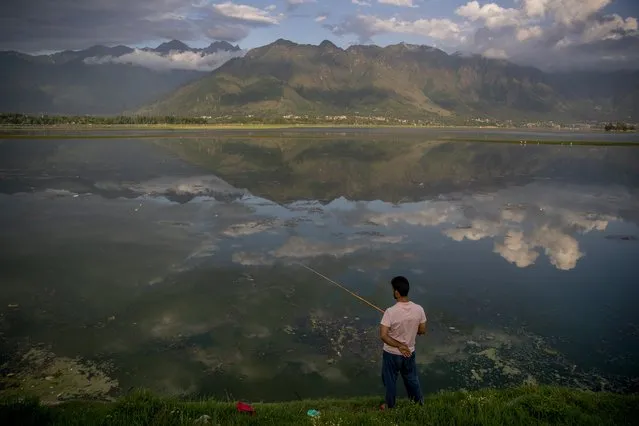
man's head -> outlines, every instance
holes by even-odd
[[[407,297],[409,292],[409,282],[405,277],[401,276],[396,276],[391,280],[391,284],[393,288],[394,299],[398,300],[396,299]]]

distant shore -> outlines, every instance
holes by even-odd
[[[586,133],[619,134],[636,133],[636,129],[623,132],[619,131],[606,131],[602,129],[584,129],[541,127],[532,128],[528,127],[508,126],[433,125],[393,124],[378,124],[374,123],[360,124],[349,124],[321,123],[317,124],[305,123],[260,124],[256,123],[247,124],[237,123],[221,123],[218,124],[85,124],[24,125],[14,125],[0,124],[0,130],[126,130],[246,130],[277,129],[287,129],[296,128],[311,129],[315,128],[328,129],[370,128],[375,129],[433,129],[496,130],[515,130],[525,132],[541,132],[573,133],[577,132]]]
[[[639,396],[614,394],[605,392],[588,392],[575,389],[552,387],[525,387],[512,389],[490,389],[468,392],[445,392],[428,396],[423,408],[401,399],[394,410],[379,411],[381,398],[370,397],[347,399],[305,400],[290,402],[252,404],[253,415],[237,411],[234,401],[223,402],[202,400],[195,402],[154,396],[149,393],[134,392],[114,402],[94,401],[70,401],[52,405],[42,405],[35,399],[17,397],[0,401],[0,421],[4,424],[102,425],[106,424],[121,425],[141,424],[168,425],[217,424],[230,425],[264,423],[282,425],[360,425],[364,424],[447,425],[577,424],[581,425],[630,424],[639,416]]]
[[[490,127],[444,126],[373,125],[293,124],[163,124],[133,125],[126,124],[98,125],[85,124],[71,125],[0,125],[0,140],[15,139],[36,139],[53,140],[76,139],[185,139],[213,137],[236,138],[289,138],[328,139],[338,137],[367,137],[376,135],[393,134],[408,138],[423,137],[430,132],[436,132],[430,136],[439,141],[501,143],[505,144],[540,145],[639,146],[639,135],[635,132],[608,132],[601,130],[591,130],[581,131],[569,130]],[[619,136],[625,136],[624,140],[619,140]]]

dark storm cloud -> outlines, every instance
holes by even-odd
[[[0,20],[0,49],[13,49],[27,51],[85,48],[93,44],[134,44],[156,39],[178,39],[186,41],[208,38],[235,42],[246,37],[252,28],[277,24],[279,19],[268,11],[249,6],[243,6],[228,2],[216,6],[202,2],[196,5],[187,0],[57,0],[4,0]]]

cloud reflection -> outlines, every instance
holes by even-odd
[[[338,208],[333,208],[333,203],[325,206],[320,226],[318,221],[302,222],[303,226],[286,226],[282,224],[313,216],[312,205],[302,208],[297,204],[286,206],[253,204],[253,213],[260,220],[244,221],[229,225],[221,235],[241,239],[232,258],[233,263],[249,266],[271,265],[277,262],[297,261],[325,256],[338,257],[349,256],[364,250],[377,250],[390,245],[418,244],[438,244],[431,234],[428,240],[424,240],[423,228],[433,228],[449,239],[458,242],[472,242],[488,239],[493,239],[493,251],[508,262],[520,268],[526,268],[537,263],[543,254],[556,269],[568,271],[575,268],[579,260],[586,255],[580,247],[578,236],[589,233],[606,231],[610,222],[620,220],[620,212],[639,208],[636,198],[620,189],[609,191],[605,197],[601,189],[585,187],[560,187],[534,183],[483,194],[464,194],[415,203],[394,204],[377,201],[367,202],[340,200]],[[266,233],[271,236],[257,240],[252,236]]]

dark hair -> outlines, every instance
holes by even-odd
[[[405,297],[408,295],[409,291],[409,282],[405,277],[401,276],[396,276],[391,280],[391,284],[393,288],[393,289],[397,291],[401,297]]]

